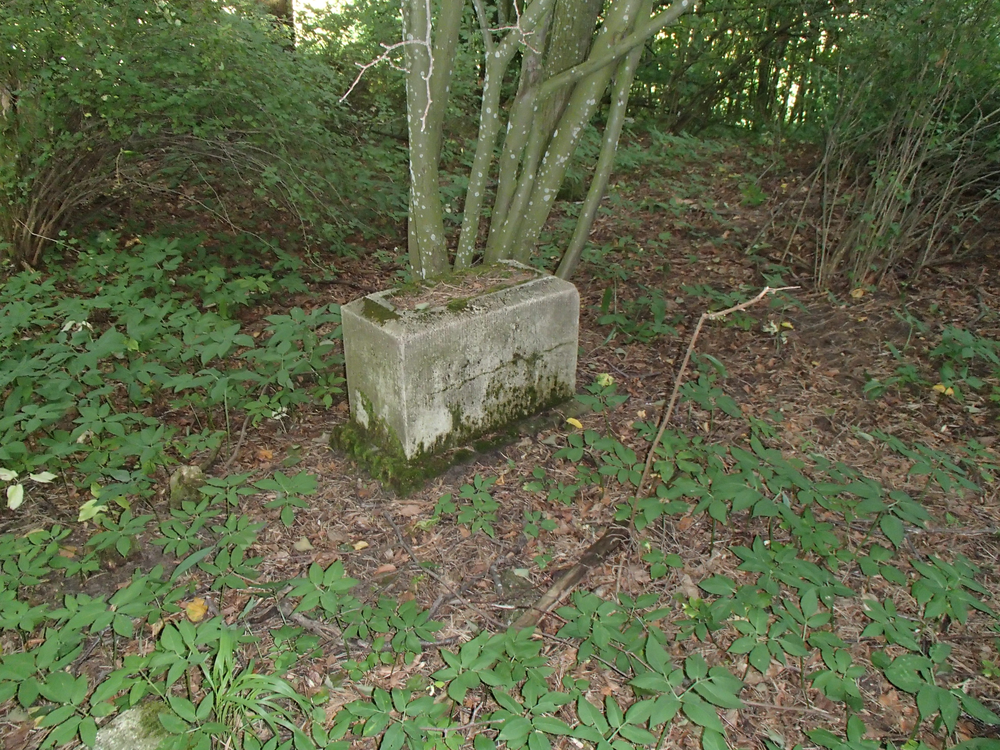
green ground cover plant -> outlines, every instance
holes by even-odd
[[[196,496],[160,517],[140,511],[140,501],[153,495],[156,472],[232,441],[237,423],[276,419],[304,404],[340,399],[339,312],[327,303],[264,316],[261,327],[247,330],[238,316],[247,305],[305,288],[294,258],[281,256],[266,269],[241,252],[221,263],[199,250],[206,238],[147,239],[123,255],[108,234],[84,248],[75,267],[45,278],[35,271],[13,275],[3,289],[4,358],[4,475],[11,487],[29,473],[86,490],[88,526],[54,526],[0,536],[0,629],[21,645],[0,658],[0,697],[37,722],[48,748],[78,741],[90,746],[106,717],[154,698],[164,705],[157,721],[172,737],[168,747],[348,748],[368,738],[383,748],[546,748],[566,737],[597,748],[657,747],[674,721],[690,722],[706,750],[726,748],[726,728],[719,711],[739,710],[750,670],[765,674],[773,662],[797,665],[803,682],[840,706],[848,718],[846,737],[817,725],[806,733],[819,747],[854,748],[865,733],[858,679],[877,673],[914,700],[920,715],[948,737],[962,712],[992,724],[1000,717],[946,677],[954,652],[943,635],[928,652],[922,633],[942,633],[945,621],[998,620],[976,566],[960,555],[912,556],[906,538],[933,521],[920,499],[816,454],[808,462],[786,458],[751,427],[747,441],[720,445],[675,429],[658,434],[651,419],[634,422],[635,439],[626,442],[611,429],[568,426],[551,451],[562,468],[556,481],[540,466],[522,479],[528,489],[573,507],[583,488],[598,487],[624,498],[614,516],[635,529],[647,575],[656,581],[685,563],[680,555],[659,551],[649,535],[670,519],[706,517],[713,526],[741,524],[747,540],[727,550],[739,560],[737,576],[712,575],[682,596],[681,619],[667,622],[673,601],[658,594],[602,596],[579,590],[555,612],[563,623],[556,635],[575,647],[574,663],[612,670],[628,689],[594,702],[588,678],[557,675],[530,629],[484,631],[457,645],[434,645],[440,623],[413,601],[361,597],[342,563],[312,564],[299,579],[264,581],[255,547],[266,524],[248,516],[247,504],[259,496],[281,525],[290,525],[318,484],[309,472],[209,477]],[[254,608],[290,601],[290,611],[331,624],[355,647],[343,665],[344,679],[363,687],[377,668],[439,653],[441,666],[401,688],[374,688],[327,716],[328,689],[304,694],[287,675],[322,652],[317,638],[291,619],[267,642],[240,617],[229,620],[192,611],[200,580],[225,600],[248,597]],[[961,459],[883,434],[873,434],[943,493],[974,489],[994,476],[971,449]],[[113,595],[43,593],[62,578],[84,581],[99,569],[102,556],[130,557],[139,539],[148,539],[177,563],[138,571]],[[441,497],[434,522],[464,524],[472,534],[496,534],[498,477],[478,474],[453,497]],[[742,421],[743,414],[726,390],[727,369],[714,357],[701,356],[680,393],[685,408]],[[840,631],[838,606],[865,595],[863,637],[873,656],[860,661]],[[611,375],[599,375],[578,397],[589,409],[605,417],[629,402]],[[100,635],[115,644],[113,670],[98,677],[72,669],[92,638]],[[185,433],[145,415],[152,403],[199,414]],[[28,477],[17,513],[42,503]],[[481,707],[471,736],[461,707],[473,697]],[[83,554],[66,555],[69,536],[83,532],[87,538]],[[150,651],[136,652],[132,640],[155,625]],[[530,514],[524,531],[551,532],[555,525]],[[653,481],[640,491],[645,456],[650,455]],[[872,598],[866,591],[895,585],[894,595]],[[687,641],[699,649],[677,658],[677,645]],[[842,531],[859,525],[868,531],[859,537]]]
[[[453,524],[487,545],[504,533],[506,492],[513,483],[549,503],[545,512],[516,510],[517,530],[545,544],[531,560],[540,568],[550,563],[557,520],[583,510],[584,496],[612,497],[611,515],[633,531],[637,565],[654,583],[690,567],[691,559],[660,547],[671,524],[704,522],[712,531],[711,552],[738,560],[731,575],[708,574],[673,592],[575,591],[556,610],[555,640],[514,628],[473,629],[463,641],[438,640],[443,623],[433,609],[373,591],[338,560],[313,561],[285,577],[272,577],[259,547],[270,532],[294,529],[322,486],[319,474],[286,465],[261,474],[220,469],[246,430],[291,424],[310,406],[336,407],[344,399],[338,306],[312,292],[319,273],[303,257],[245,235],[139,236],[111,232],[65,243],[73,252],[43,271],[8,272],[0,293],[0,479],[17,532],[0,533],[0,700],[36,728],[40,745],[93,744],[97,729],[119,712],[155,700],[162,708],[155,717],[173,748],[438,748],[661,747],[672,727],[684,725],[705,750],[721,750],[732,737],[728,717],[746,707],[748,685],[781,664],[794,667],[803,694],[821,695],[835,706],[837,730],[811,715],[807,736],[814,745],[833,749],[981,747],[956,741],[959,715],[995,725],[1000,719],[953,676],[963,658],[948,629],[971,624],[1000,633],[986,571],[958,553],[919,555],[909,542],[929,526],[950,522],[928,510],[930,496],[956,498],[994,486],[1000,470],[981,443],[948,451],[878,430],[853,434],[903,461],[921,491],[906,491],[817,453],[791,458],[771,446],[781,428],[768,418],[745,412],[722,359],[697,352],[680,392],[680,412],[700,428],[659,430],[654,407],[623,431],[611,417],[632,406],[634,384],[598,369],[577,398],[595,417],[544,437],[548,460],[515,477],[477,467],[413,526],[427,530]],[[583,254],[598,291],[591,299],[599,331],[623,358],[631,346],[669,346],[683,321],[682,304],[715,310],[748,300],[749,287],[706,282],[670,290],[639,275],[651,266],[668,275],[667,252],[678,237],[711,238],[700,217],[710,214],[728,232],[738,225],[715,210],[706,181],[680,174],[726,153],[713,143],[652,131],[622,145],[620,162],[663,188],[637,196],[626,184],[611,190],[606,216],[620,212],[628,230],[593,244]],[[899,350],[928,383],[996,397],[996,341],[949,324],[925,351]],[[866,725],[864,680],[883,679],[910,700],[924,730],[896,744],[875,742],[878,727]],[[173,468],[205,463],[212,466],[194,497],[164,508],[155,494]],[[302,622],[338,630],[346,655],[318,689],[306,690],[295,671],[319,663],[331,645]],[[110,562],[131,564],[146,543],[168,559],[137,570],[113,593],[82,588]],[[366,141],[363,152],[389,174],[402,163],[399,147]],[[748,313],[718,322],[717,330],[735,336],[767,329]],[[771,193],[739,176],[733,204],[749,208]],[[648,217],[669,218],[672,230],[643,240],[637,229]],[[270,607],[280,612],[281,626],[266,634],[252,616]],[[843,607],[862,602],[860,636],[841,619]],[[89,672],[79,666],[99,647],[111,670]],[[75,521],[53,505],[53,491],[76,499]],[[380,677],[401,664],[416,671],[393,687]],[[236,613],[199,612],[206,590],[220,610],[239,601]],[[544,241],[563,247],[569,230],[554,223]],[[737,426],[721,441],[708,435],[721,423]],[[62,518],[61,523],[26,523],[31,513]],[[622,686],[609,694],[597,688],[607,675]],[[405,213],[405,201],[384,191],[396,214]],[[645,137],[668,152],[652,159]],[[651,482],[641,481],[650,456]],[[351,701],[332,700],[349,688]]]

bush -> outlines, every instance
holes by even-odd
[[[182,182],[224,170],[227,182],[293,211],[303,230],[333,241],[344,236],[355,222],[337,210],[336,187],[351,161],[338,133],[340,117],[329,70],[316,59],[288,53],[267,17],[238,13],[218,2],[195,0],[10,0],[0,7],[0,42],[8,52],[0,63],[0,252],[30,267],[38,263],[45,248],[69,227],[80,209],[104,204],[140,189],[175,189]],[[226,207],[217,204],[209,208],[223,215]]]
[[[996,81],[1000,27],[997,0],[958,4],[944,1],[885,4],[856,27],[842,50],[841,98],[831,117],[821,174],[823,216],[816,272],[821,285],[843,275],[857,284],[878,280],[898,270],[912,277],[927,266],[967,256],[982,236],[977,227],[984,211],[1000,197],[1000,93]]]

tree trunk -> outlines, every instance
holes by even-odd
[[[677,0],[668,8],[652,16],[646,0],[534,0],[522,6],[510,2],[498,9],[501,29],[492,28],[483,0],[472,0],[484,40],[485,58],[479,135],[463,210],[463,222],[453,266],[470,266],[479,251],[480,224],[496,145],[502,127],[500,89],[506,70],[519,48],[523,54],[519,89],[510,110],[497,179],[498,184],[483,258],[487,262],[510,258],[526,261],[546,220],[584,129],[598,108],[617,69],[620,82],[633,77],[635,67],[619,65],[626,57],[695,4],[690,0]],[[439,161],[448,87],[462,20],[462,0],[402,0],[410,158],[409,255],[413,271],[419,278],[440,274],[452,267],[445,238],[439,183]],[[599,192],[603,193],[621,126],[609,128]]]

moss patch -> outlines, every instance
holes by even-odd
[[[353,422],[333,427],[330,443],[331,447],[345,453],[374,478],[382,482],[401,496],[412,494],[430,480],[442,474],[453,466],[467,463],[521,439],[561,425],[567,416],[578,416],[589,411],[588,407],[571,398],[558,404],[548,411],[513,422],[504,428],[484,435],[470,444],[439,453],[428,453],[410,460],[377,445],[371,432]]]
[[[383,324],[392,320],[398,320],[401,316],[387,307],[376,302],[365,296],[363,303],[362,314],[364,317],[377,323]]]
[[[463,456],[456,455],[460,452],[425,455],[410,460],[379,445],[370,431],[352,422],[333,428],[330,443],[332,447],[347,454],[374,478],[389,486],[398,494],[405,496],[417,490],[427,481],[441,474],[453,465],[462,462]]]

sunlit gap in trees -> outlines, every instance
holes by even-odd
[[[304,21],[309,16],[329,13],[338,14],[354,4],[354,0],[295,0],[295,16],[296,34],[298,38],[302,38],[304,31]],[[356,25],[351,28],[342,30],[337,36],[340,43],[356,41],[361,35],[361,31]],[[327,38],[325,34],[315,28],[310,30],[314,38]]]

